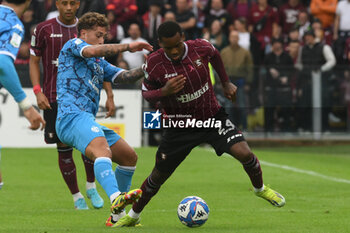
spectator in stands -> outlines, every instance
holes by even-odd
[[[266,44],[267,46],[273,37],[278,37],[279,31],[279,18],[277,9],[268,5],[267,0],[258,0],[257,3],[253,5],[249,16],[249,31],[252,32],[259,42],[260,42],[261,48],[260,56],[264,57]]]
[[[114,11],[117,17],[117,23],[118,23],[123,26],[124,30],[126,31],[130,24],[136,22],[137,20],[137,12],[138,8],[136,4],[136,0],[108,0],[108,4],[112,4],[116,6]],[[102,0],[97,0],[100,1]]]
[[[174,22],[176,21],[176,17],[174,12],[170,11],[167,11],[164,15],[164,22],[167,21],[174,21]]]
[[[298,57],[301,52],[301,44],[299,40],[290,40],[288,43],[288,45],[286,49],[286,50],[289,54],[291,57],[294,63],[295,64],[296,64]]]
[[[226,35],[223,31],[222,25],[219,20],[214,20],[211,25],[210,28],[209,32],[204,33],[203,38],[207,40],[212,44],[220,51],[225,47],[228,45],[228,40]]]
[[[279,11],[280,19],[280,23],[282,27],[282,33],[285,37],[287,35],[297,22],[299,13],[305,9],[302,3],[299,2],[299,0],[287,0],[289,1],[280,7]]]
[[[226,10],[224,6],[223,0],[209,0],[206,7],[205,12],[206,13],[205,20],[204,24],[205,28],[209,29],[211,25],[214,20],[219,20],[223,28],[224,33],[228,34],[229,25],[233,24],[232,23],[232,20],[230,15]]]
[[[200,33],[198,34],[201,34],[201,32],[204,27],[205,20],[205,16],[206,16],[204,11],[206,6],[208,2],[208,0],[191,0],[192,2],[192,10],[195,16],[197,21],[196,26]]]
[[[145,50],[144,50],[143,51],[135,52],[131,53],[127,51],[122,53],[122,57],[128,64],[130,69],[141,67],[144,62],[145,57],[143,56],[149,52]],[[141,33],[139,25],[135,23],[134,23],[129,26],[128,32],[129,36],[128,38],[122,39],[120,43],[123,44],[128,44],[134,42],[148,42],[143,38],[141,38]]]
[[[252,0],[230,0],[226,7],[227,11],[230,15],[233,20],[240,18],[243,18],[248,19],[249,15],[253,2]]]
[[[106,16],[109,23],[109,28],[106,41],[104,42],[107,43],[117,43],[121,41],[125,36],[125,34],[122,26],[117,23],[117,17],[115,14],[115,5],[111,4],[108,4],[106,8]]]
[[[334,45],[334,50],[337,60],[338,64],[345,64],[346,60],[347,60],[345,52],[345,46],[346,40],[350,38],[350,0],[344,0],[338,2],[336,10],[336,16],[334,24],[334,27],[333,38],[335,42]]]
[[[237,86],[236,99],[236,104],[235,106],[236,110],[231,107],[226,109],[228,112],[229,116],[233,116],[231,119],[238,124],[241,129],[247,129],[247,118],[248,108],[246,95],[250,88],[250,85],[253,79],[253,62],[252,57],[250,52],[239,45],[239,32],[235,30],[232,30],[229,35],[229,46],[225,47],[221,52],[221,56],[224,64],[225,69],[231,81]],[[236,115],[239,114],[239,116]]]
[[[313,30],[315,34],[315,38],[316,42],[319,42],[324,43],[330,45],[332,45],[333,41],[333,37],[331,31],[326,29],[323,29],[322,24],[320,20],[316,18],[314,18],[314,20],[311,25],[311,29]]]
[[[306,31],[307,31],[311,28],[311,24],[309,20],[309,16],[307,11],[306,10],[304,11],[300,11],[298,17],[298,22],[297,20],[295,27],[296,25],[299,29],[299,41],[301,41],[303,40],[303,36],[305,32]]]
[[[333,25],[335,17],[336,9],[338,0],[311,0],[310,9],[312,15],[316,18],[320,19],[323,29],[330,29]]]
[[[176,0],[176,9],[175,14],[176,20],[179,24],[183,30],[185,35],[186,40],[194,39],[195,33],[196,19],[194,14],[189,8],[187,0]]]
[[[108,0],[80,0],[80,5],[79,9],[77,13],[77,17],[80,17],[87,12],[92,12],[90,11],[97,12],[102,14],[106,14],[106,7],[108,4]]]
[[[336,65],[336,59],[330,46],[326,44],[316,42],[315,32],[312,29],[304,33],[305,44],[302,49],[299,63],[300,63],[298,67],[301,67],[301,71],[298,84],[298,97],[299,107],[303,107],[303,113],[299,120],[303,129],[310,129],[311,123],[311,102],[312,82],[311,83],[312,73],[317,74],[318,72],[321,77],[322,99],[322,125],[323,130],[328,130],[328,115],[330,112],[330,90],[331,86],[330,83],[331,69]]]
[[[283,50],[283,39],[272,39],[272,51],[266,55],[264,63],[266,70],[266,76],[264,82],[264,95],[265,99],[264,106],[265,132],[272,132],[279,129],[283,131],[290,131],[291,119],[292,95],[290,82],[293,75],[294,65],[293,61],[289,54]]]
[[[299,40],[300,37],[299,32],[299,28],[297,27],[292,27],[288,34],[288,37],[286,43],[287,41],[287,46],[290,41]]]
[[[142,16],[142,20],[144,29],[144,33],[143,34],[144,36],[153,47],[154,50],[157,50],[159,47],[157,39],[157,29],[162,22],[163,22],[163,18],[161,14],[161,10],[163,6],[163,1],[161,0],[150,0],[149,3],[149,10]]]

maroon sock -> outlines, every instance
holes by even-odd
[[[82,159],[84,163],[86,174],[87,182],[91,182],[89,183],[95,182],[94,167],[94,162],[82,154]]]
[[[153,184],[149,177],[143,182],[143,183],[141,186],[142,194],[141,198],[136,202],[134,203],[132,208],[136,213],[140,213],[151,199],[157,193],[160,188],[160,186]]]
[[[59,167],[64,180],[68,187],[71,193],[74,194],[79,192],[77,181],[76,172],[76,168],[73,159],[72,155],[73,149],[70,147],[58,147],[57,150],[58,151],[58,155]]]
[[[258,158],[254,155],[253,154],[253,158],[249,161],[246,163],[242,163],[243,166],[246,172],[250,178],[252,185],[256,188],[261,188],[263,185],[262,171],[261,168]]]

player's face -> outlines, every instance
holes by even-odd
[[[68,24],[74,23],[75,19],[75,15],[79,7],[80,3],[80,1],[74,0],[57,0],[56,2],[56,6],[59,12],[59,16],[63,23]]]
[[[107,28],[98,26],[94,28],[89,30],[83,30],[82,29],[80,38],[81,38],[86,42],[89,44],[93,45],[104,44],[104,41],[107,35]]]
[[[167,38],[163,37],[159,42],[160,45],[164,50],[166,54],[171,60],[171,61],[176,63],[181,61],[182,57],[184,53],[184,42],[183,44],[184,39],[184,35],[180,35],[180,33],[177,33],[175,36]]]

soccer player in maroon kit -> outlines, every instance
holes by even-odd
[[[73,197],[75,209],[89,209],[83,196],[79,191],[76,173],[76,168],[72,156],[73,148],[62,143],[58,138],[56,134],[55,125],[57,113],[56,90],[56,84],[59,52],[67,41],[77,36],[77,31],[76,27],[78,20],[74,15],[79,7],[80,0],[56,0],[56,5],[59,12],[59,16],[41,23],[36,28],[32,37],[31,45],[30,68],[30,76],[39,108],[44,110],[44,118],[47,122],[45,130],[45,141],[49,144],[56,143],[57,145],[59,167],[62,175]],[[86,189],[87,196],[92,202],[93,208],[102,208],[104,203],[102,198],[99,195],[96,189],[94,172],[93,167],[93,162],[82,155],[84,163],[87,178]],[[108,98],[106,105],[108,111],[107,116],[113,114],[115,108],[111,84],[104,84]],[[44,70],[43,88],[43,92],[41,91],[40,82],[40,60],[42,61]]]
[[[159,26],[158,31],[159,44],[161,48],[149,56],[144,67],[146,74],[143,84],[143,97],[149,101],[160,101],[167,116],[175,116],[174,122],[177,115],[188,116],[197,121],[204,121],[213,118],[221,122],[221,126],[217,128],[198,128],[194,127],[185,129],[171,128],[164,129],[163,136],[156,155],[156,163],[150,175],[146,178],[141,187],[143,193],[138,202],[134,204],[128,214],[117,221],[115,227],[134,226],[139,222],[139,217],[141,212],[153,196],[157,193],[161,186],[170,176],[191,151],[195,147],[202,143],[209,143],[215,150],[218,156],[222,155],[225,151],[241,162],[252,183],[256,195],[265,199],[275,206],[281,207],[286,203],[282,195],[263,184],[262,172],[259,161],[250,149],[241,132],[227,117],[224,109],[218,103],[210,79],[208,64],[210,62],[219,75],[225,96],[234,102],[236,87],[229,80],[225,71],[223,63],[219,53],[210,43],[202,39],[184,41],[184,37],[180,26],[175,22],[165,22]]]

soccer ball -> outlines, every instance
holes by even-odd
[[[198,227],[204,224],[207,220],[209,216],[209,208],[205,201],[201,198],[196,196],[188,196],[183,199],[178,206],[177,212],[179,220],[185,225],[189,227]]]

